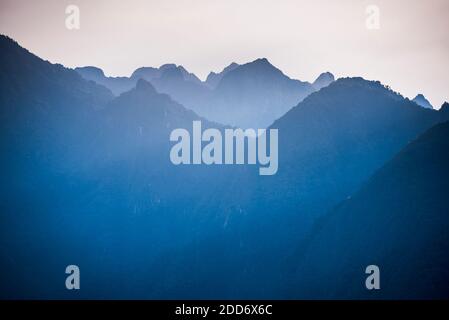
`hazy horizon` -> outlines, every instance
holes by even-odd
[[[100,67],[108,76],[129,76],[137,67],[149,66],[158,67],[166,62],[181,65],[204,80],[210,71],[220,71],[232,62],[242,64],[264,57],[291,78],[312,82],[323,72],[330,71],[337,77],[359,76],[372,80],[378,80],[411,99],[420,92],[438,109],[448,99],[449,77],[449,18],[449,2],[444,0],[419,1],[391,0],[360,1],[354,0],[328,1],[203,1],[127,1],[64,1],[50,0],[30,3],[24,0],[0,0],[0,33],[10,36],[22,46],[42,58],[68,67],[91,66]],[[70,30],[65,25],[66,7],[71,4],[80,7],[80,30]],[[366,27],[366,7],[375,4],[380,10],[379,29],[371,30]]]

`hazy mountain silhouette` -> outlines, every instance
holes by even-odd
[[[131,78],[136,80],[140,79],[144,79],[150,82],[154,79],[159,78],[161,75],[163,65],[161,68],[147,67],[142,67],[137,69],[132,73]]]
[[[60,280],[56,272],[65,261],[62,255],[67,248],[62,243],[68,244],[63,238],[64,231],[68,231],[61,222],[67,214],[76,213],[83,216],[83,208],[73,209],[85,200],[84,185],[91,178],[89,167],[93,160],[85,156],[94,153],[93,143],[99,119],[96,114],[100,112],[113,97],[109,90],[95,83],[84,80],[77,72],[42,60],[21,47],[11,39],[5,36],[0,36],[0,118],[1,148],[8,151],[3,153],[0,162],[0,173],[2,177],[0,185],[0,204],[2,215],[0,261],[2,272],[0,276],[1,297],[41,297],[55,295],[57,291],[53,285]],[[68,235],[75,242],[77,237]],[[36,279],[31,275],[35,271]]]
[[[138,69],[134,71],[131,77],[120,77],[116,78],[110,77],[105,77],[101,69],[91,67],[79,68],[74,69],[87,79],[92,80],[109,88],[117,95],[127,91],[134,87],[139,79],[143,79],[148,81],[155,87],[158,92],[169,94],[175,100],[188,108],[198,111],[197,106],[202,104],[207,101],[210,94],[209,87],[204,84],[193,73],[189,73],[184,67],[173,64],[163,64],[160,68],[144,67]]]
[[[312,92],[315,90],[310,83],[291,79],[285,75],[278,69],[271,65],[267,59],[263,58],[237,67],[235,69],[224,74],[221,80],[215,89],[211,100],[206,103],[199,112],[207,118],[216,121],[220,118],[220,122],[241,127],[265,128]]]
[[[118,95],[124,92],[129,90],[135,86],[137,80],[124,77],[109,77],[105,76],[104,72],[100,68],[89,66],[85,67],[80,67],[73,69],[77,72],[84,78],[95,82],[106,87],[111,90],[114,95]]]
[[[3,213],[0,236],[1,296],[11,298],[67,298],[74,294],[61,285],[61,273],[68,264],[78,264],[82,269],[84,287],[92,289],[79,291],[79,298],[276,298],[283,294],[300,295],[297,291],[287,291],[286,267],[299,266],[301,261],[292,262],[286,257],[299,257],[297,247],[320,218],[337,204],[355,193],[374,173],[418,135],[449,116],[445,105],[438,111],[422,108],[379,83],[357,78],[340,79],[310,95],[298,104],[301,95],[315,90],[311,84],[289,79],[265,60],[261,59],[228,71],[213,91],[182,69],[171,64],[157,70],[143,69],[133,76],[134,86],[115,97],[104,86],[85,80],[75,71],[43,61],[3,35],[0,39],[0,97],[1,145],[5,153],[1,160],[0,205]],[[176,88],[179,96],[190,94],[189,85],[205,88],[212,95],[200,100],[213,102],[219,116],[226,108],[238,115],[238,107],[243,109],[238,122],[248,121],[252,111],[256,124],[281,114],[271,127],[279,129],[279,170],[275,176],[259,176],[256,166],[174,166],[169,159],[170,133],[173,128],[191,128],[193,120],[202,120],[203,127],[223,127],[206,120],[182,105],[172,95],[161,93],[166,84],[166,90]],[[102,77],[103,73],[95,69],[83,69],[91,77]],[[282,101],[287,101],[283,107],[271,108]],[[141,79],[145,73],[152,81]],[[266,115],[257,116],[265,107]],[[297,106],[283,114],[292,104]]]
[[[279,130],[279,170],[276,175],[262,178],[250,178],[248,183],[241,182],[238,187],[248,198],[240,200],[240,210],[246,213],[245,221],[238,228],[246,232],[238,238],[245,248],[252,248],[251,252],[245,252],[246,262],[256,258],[262,267],[248,267],[252,274],[258,274],[267,281],[272,280],[273,288],[287,279],[273,275],[283,275],[283,257],[293,255],[291,242],[301,241],[320,217],[337,204],[353,194],[380,167],[411,141],[430,127],[448,118],[437,111],[421,108],[378,82],[368,81],[361,78],[344,78],[336,81],[317,92],[313,93],[269,127]],[[270,243],[263,246],[258,245],[261,230]],[[224,200],[232,205],[232,196]],[[270,250],[271,255],[264,254],[264,250]],[[251,297],[254,291],[244,297]]]
[[[269,63],[267,59],[259,59],[243,65],[233,63],[227,67],[220,73],[210,73],[206,82],[202,82],[193,73],[189,73],[184,67],[171,64],[164,65],[159,68],[146,67],[137,69],[130,78],[106,78],[100,69],[80,68],[75,69],[85,78],[107,86],[117,95],[133,87],[138,79],[141,78],[151,82],[158,92],[168,94],[177,102],[210,120],[226,124],[244,127],[265,128],[316,89],[310,83],[291,79]],[[326,72],[318,82],[323,86],[334,76]]]
[[[165,65],[160,68],[160,76],[151,80],[147,79],[152,83],[159,92],[168,94],[175,100],[184,106],[197,112],[199,111],[197,106],[207,100],[210,94],[210,89],[193,74],[186,71],[182,66],[169,65]]]
[[[102,108],[114,97],[108,89],[93,82],[86,81],[77,73],[57,64],[52,64],[37,57],[21,47],[13,40],[1,34],[0,39],[0,122],[1,142],[3,149],[12,151],[4,155],[2,170],[6,170],[5,177],[9,177],[14,174],[20,176],[29,170],[25,168],[21,171],[8,170],[5,162],[12,161],[7,165],[13,165],[17,170],[20,160],[11,158],[13,154],[29,164],[36,165],[42,161],[47,163],[62,162],[62,150],[65,144],[74,144],[73,157],[77,158],[75,150],[79,145],[88,143],[88,136],[95,125],[95,119],[89,115],[94,111]],[[65,158],[65,165],[72,164],[72,159]],[[59,148],[54,148],[54,143],[60,143]]]
[[[166,266],[167,275],[174,283],[164,292],[178,292],[177,297],[202,298],[271,298],[274,292],[284,292],[290,280],[286,270],[293,264],[287,257],[297,257],[295,242],[299,243],[305,239],[314,224],[336,205],[356,192],[371,175],[412,140],[431,126],[446,118],[438,111],[423,109],[380,83],[359,78],[343,78],[312,94],[270,126],[279,130],[279,172],[273,176],[259,177],[253,168],[247,167],[235,174],[230,173],[227,189],[222,190],[219,196],[213,198],[215,208],[223,214],[222,227],[206,240],[207,246],[184,247],[169,254],[176,262]],[[180,285],[181,279],[193,279]],[[201,208],[202,213],[211,210],[206,207]],[[172,279],[175,272],[177,281]]]
[[[448,102],[444,102],[440,109],[439,110],[440,114],[445,117],[449,117],[449,104]]]
[[[195,207],[208,200],[210,195],[227,176],[225,167],[207,168],[200,166],[174,166],[169,159],[169,134],[173,128],[191,128],[193,120],[202,120],[203,127],[220,125],[209,122],[174,101],[167,95],[158,93],[151,84],[143,80],[138,80],[135,88],[114,98],[109,90],[93,82],[86,81],[75,71],[43,61],[19,46],[9,38],[2,36],[0,40],[1,122],[1,150],[9,150],[1,159],[2,184],[0,183],[2,216],[0,261],[2,272],[0,279],[2,297],[67,297],[68,292],[60,283],[60,269],[72,261],[84,266],[83,272],[86,286],[98,285],[96,292],[89,291],[82,297],[100,297],[117,295],[110,282],[110,276],[120,270],[114,286],[119,285],[127,291],[134,286],[138,287],[143,276],[149,284],[164,285],[140,269],[139,265],[154,266],[155,259],[169,248],[177,247],[192,242],[192,229],[205,233],[211,231],[216,214],[197,217]],[[147,290],[143,288],[125,296],[142,296]],[[130,285],[123,283],[125,273]]]
[[[333,74],[329,72],[325,72],[325,73],[320,74],[318,78],[312,84],[315,89],[318,90],[331,84],[335,79]]]
[[[174,64],[163,64],[160,68],[146,67],[139,68],[134,71],[130,77],[106,77],[104,73],[101,69],[94,67],[86,67],[74,68],[78,73],[86,79],[94,81],[109,88],[115,95],[119,95],[124,92],[128,91],[134,87],[139,79],[143,79],[148,81],[154,85],[160,93],[166,93],[179,100],[190,100],[190,96],[194,96],[195,91],[207,90],[201,80],[181,66],[177,66]],[[186,97],[188,90],[193,90],[192,94]],[[175,76],[179,73],[179,77]],[[179,93],[180,89],[183,93]]]
[[[136,69],[131,76],[131,78],[136,79],[141,78],[151,82],[152,80],[160,78],[163,74],[163,73],[167,71],[171,71],[175,70],[180,72],[184,80],[198,84],[202,84],[201,80],[192,73],[188,72],[184,67],[173,64],[165,64],[158,68],[148,67],[144,67]]]
[[[295,258],[296,272],[294,278],[290,273],[290,279],[296,278],[288,290],[288,297],[351,298],[378,298],[413,299],[448,298],[449,260],[447,253],[449,249],[449,237],[447,232],[449,224],[447,191],[449,187],[449,123],[445,122],[432,128],[408,145],[374,175],[349,199],[345,201],[332,211],[315,227],[308,240],[301,248]],[[380,290],[368,291],[365,287],[365,268],[372,263],[380,267]]]
[[[380,167],[405,145],[431,126],[446,119],[441,113],[419,107],[378,82],[368,81],[361,78],[343,78],[312,94],[273,124],[270,128],[277,128],[279,132],[279,148],[280,152],[279,165],[282,169],[275,175],[263,180],[263,195],[260,201],[274,212],[284,212],[288,208],[294,210],[299,207],[305,216],[301,219],[315,216],[314,212],[322,212],[351,194],[359,188],[361,183]],[[307,225],[303,220],[302,225]]]
[[[412,101],[418,104],[419,106],[430,109],[433,109],[433,107],[430,103],[422,94],[418,94]]]
[[[215,88],[221,80],[224,75],[230,71],[234,70],[235,69],[239,66],[238,64],[233,62],[229,66],[225,67],[220,73],[210,72],[208,76],[207,75],[206,84],[211,88]]]

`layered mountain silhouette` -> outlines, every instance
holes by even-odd
[[[206,83],[209,87],[214,88],[216,87],[221,80],[224,75],[230,71],[234,70],[235,69],[239,66],[238,64],[233,62],[229,66],[225,67],[220,73],[210,72],[208,76],[207,75]]]
[[[124,92],[128,91],[134,87],[139,79],[143,79],[153,84],[162,93],[167,93],[177,97],[179,100],[190,99],[182,95],[179,91],[194,90],[201,90],[193,85],[196,85],[205,90],[201,80],[197,78],[194,74],[189,72],[181,66],[178,66],[174,64],[165,64],[158,68],[148,67],[137,68],[130,77],[107,77],[101,69],[94,67],[83,67],[75,68],[76,71],[87,80],[91,80],[107,87],[116,95],[119,95]]]
[[[412,101],[416,103],[422,107],[430,109],[433,109],[433,107],[430,103],[422,94],[418,94]]]
[[[137,69],[130,78],[122,77],[116,78],[106,77],[100,69],[89,67],[75,69],[84,77],[110,88],[116,95],[124,92],[135,86],[137,80],[141,78],[151,82],[158,92],[169,94],[176,101],[210,120],[234,126],[258,128],[265,128],[308,95],[333,81],[333,75],[329,73],[322,74],[313,85],[309,83],[291,79],[269,63],[267,59],[258,59],[252,62],[242,65],[232,63],[220,73],[210,73],[205,83],[201,82],[194,74],[190,73],[181,66],[170,64],[164,65],[159,68],[146,67]]]
[[[264,128],[270,125],[273,121],[281,116],[292,107],[315,90],[310,83],[300,81],[291,79],[285,75],[278,69],[273,66],[267,59],[258,59],[254,61],[240,66],[229,72],[224,75],[215,90],[210,102],[203,106],[201,112],[205,117],[217,121],[221,118],[221,122],[242,127]]]
[[[169,94],[172,98],[188,108],[197,112],[201,110],[197,106],[207,100],[211,93],[208,87],[201,82],[196,76],[191,73],[189,73],[181,66],[169,65],[165,65],[160,68],[161,70],[160,77],[152,79],[150,78],[144,78],[151,82],[159,92]]]
[[[21,47],[8,37],[0,36],[0,84],[1,88],[0,99],[0,117],[2,140],[2,150],[11,150],[2,159],[2,170],[5,170],[5,177],[10,177],[14,180],[14,174],[21,176],[37,163],[45,162],[49,165],[57,163],[68,166],[72,164],[73,159],[77,158],[76,150],[79,146],[89,144],[91,131],[95,129],[96,118],[91,114],[101,109],[113,98],[112,93],[106,88],[93,82],[87,82],[77,73],[57,64],[52,64],[37,57]],[[23,166],[21,171],[12,171],[7,169],[10,164],[17,170],[22,160],[32,167]],[[64,149],[72,156],[62,159]],[[70,149],[66,149],[66,145],[75,145]],[[35,176],[30,174],[30,179]]]
[[[268,178],[261,185],[267,207],[276,212],[283,211],[291,204],[302,209],[307,216],[326,209],[349,196],[360,187],[361,183],[403,147],[431,126],[446,119],[442,113],[422,108],[404,98],[379,82],[365,80],[361,78],[342,78],[317,92],[313,93],[275,122],[270,128],[277,128],[280,133],[279,149],[283,152],[278,165],[284,169],[274,176]]]
[[[130,79],[126,77],[109,77],[105,76],[104,72],[99,68],[91,66],[81,67],[73,69],[80,74],[84,78],[95,82],[106,87],[111,90],[114,95],[118,95],[133,88],[136,83],[136,79]]]
[[[312,84],[315,89],[318,90],[331,84],[335,79],[332,73],[328,72],[327,72],[320,74],[318,78]]]
[[[75,71],[42,60],[28,52],[9,38],[2,36],[0,40],[1,118],[2,150],[8,150],[1,159],[1,200],[2,216],[0,261],[3,272],[0,279],[1,297],[67,297],[66,289],[57,285],[60,281],[58,269],[67,261],[74,259],[86,267],[84,274],[86,285],[100,285],[99,290],[84,297],[104,297],[108,291],[115,295],[113,287],[108,283],[113,269],[125,272],[116,281],[122,282],[126,273],[131,285],[137,284],[142,273],[132,269],[142,263],[148,266],[166,249],[192,242],[192,231],[210,232],[216,214],[197,217],[195,207],[209,199],[208,195],[222,185],[228,168],[176,167],[169,160],[170,145],[169,138],[172,129],[184,127],[191,130],[193,120],[201,120],[203,127],[222,128],[217,124],[209,122],[174,101],[167,94],[159,94],[149,82],[139,79],[134,88],[114,98],[109,90],[91,81],[85,80]]]
[[[443,249],[426,253],[430,280],[418,282],[418,296],[445,296],[448,291],[428,284],[440,279],[435,274],[445,263],[439,252],[446,252],[447,239],[440,235],[447,222],[441,215],[445,204],[440,193],[447,188],[443,169],[445,146],[441,139],[447,130],[447,124],[438,126],[411,143],[428,129],[449,119],[447,103],[439,111],[423,108],[380,83],[359,78],[344,78],[318,85],[290,79],[264,59],[241,65],[232,65],[204,84],[179,65],[166,65],[160,68],[144,68],[122,81],[130,88],[120,87],[120,80],[105,77],[102,71],[94,68],[71,70],[38,58],[7,37],[0,36],[0,97],[1,147],[5,152],[1,160],[0,206],[3,213],[0,234],[0,296],[6,298],[68,298],[72,293],[61,284],[61,270],[73,262],[82,268],[84,289],[79,292],[79,298],[260,298],[341,296],[346,297],[367,297],[356,286],[351,261],[360,264],[370,257],[384,269],[387,284],[391,270],[399,268],[401,260],[389,258],[387,244],[399,238],[394,248],[405,252],[405,262],[413,272],[424,265],[411,263],[416,256],[405,241],[413,230],[418,237],[410,243],[421,251],[432,246]],[[192,129],[193,120],[201,120],[203,126],[224,129],[222,125],[204,118],[206,105],[198,104],[195,109],[179,101],[211,101],[217,121],[228,124],[236,116],[235,123],[269,125],[279,131],[279,170],[275,176],[259,176],[257,167],[249,165],[229,166],[175,166],[170,161],[170,132],[175,128]],[[337,270],[350,269],[340,277],[349,281],[348,289],[335,279],[328,280],[330,292],[323,292],[316,279],[328,279],[331,268],[314,268],[323,255],[334,262]],[[397,277],[398,291],[386,289],[384,297],[405,297],[405,285],[410,278],[408,274]],[[340,261],[324,249],[335,248],[336,252],[360,235],[360,246],[351,246]],[[373,248],[373,256],[359,255],[360,248]],[[299,276],[302,272],[309,275],[305,281]],[[391,229],[378,230],[391,222]],[[334,230],[338,236],[332,248]],[[165,91],[177,92],[177,98]],[[362,209],[367,220],[360,219]],[[366,221],[374,227],[366,230]],[[376,241],[383,246],[370,246]],[[416,228],[422,222],[422,231]]]
[[[448,298],[449,260],[447,253],[449,249],[449,238],[447,232],[449,225],[447,190],[449,186],[449,123],[445,122],[432,128],[408,145],[378,171],[349,199],[343,202],[318,223],[309,238],[298,251],[294,284],[288,290],[288,297],[353,298],[388,298],[415,299]],[[369,291],[365,287],[365,267],[374,264],[380,268],[380,290]]]
[[[164,64],[160,68],[144,67],[140,68],[134,71],[131,77],[106,77],[100,69],[90,67],[78,68],[74,69],[79,72],[85,79],[92,80],[109,88],[113,91],[115,95],[119,95],[129,90],[134,87],[139,79],[143,79],[149,82],[155,87],[158,92],[169,94],[175,100],[181,103],[188,108],[198,111],[199,110],[196,106],[203,104],[206,99],[210,96],[210,89],[193,74],[189,72],[181,66],[173,64]]]
[[[269,127],[279,129],[279,170],[276,175],[260,178],[251,168],[230,177],[230,189],[218,198],[220,211],[226,214],[223,223],[223,230],[215,237],[210,237],[205,248],[183,248],[184,254],[175,251],[178,261],[175,265],[183,265],[184,269],[177,269],[178,279],[176,283],[189,275],[198,281],[188,286],[170,288],[190,298],[269,298],[273,291],[281,290],[280,285],[289,286],[289,279],[285,272],[292,263],[287,257],[296,257],[296,247],[291,243],[301,243],[308,235],[312,227],[332,208],[352,195],[380,168],[400,150],[430,127],[448,118],[441,113],[422,108],[378,82],[365,80],[361,78],[343,78],[312,94]],[[200,286],[205,280],[202,274],[208,274],[208,286]],[[188,259],[195,252],[195,262]],[[261,233],[266,240],[261,244]],[[259,287],[262,278],[264,287]]]

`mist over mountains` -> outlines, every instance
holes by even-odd
[[[334,81],[334,76],[329,72],[321,74],[313,84],[291,79],[263,58],[241,65],[233,63],[226,67],[219,73],[211,72],[204,83],[181,66],[173,64],[164,64],[160,68],[144,67],[135,70],[129,78],[123,77],[106,77],[101,69],[94,67],[84,67],[74,69],[84,78],[105,86],[117,95],[129,90],[134,87],[138,79],[142,78],[150,82],[159,92],[169,94],[172,98],[186,107],[211,120],[225,124],[247,128],[265,128],[304,98],[309,94],[326,86]]]
[[[331,73],[324,73],[313,84],[291,79],[263,58],[243,65],[232,64],[219,73],[211,73],[204,83],[182,67],[171,64],[156,68],[139,68],[129,77],[110,78],[96,67],[70,69],[42,60],[7,37],[0,36],[0,124],[2,155],[1,161],[0,294],[1,298],[72,298],[61,281],[61,273],[68,264],[79,264],[83,274],[83,288],[76,298],[229,298],[371,298],[448,297],[448,290],[440,283],[448,283],[447,247],[447,151],[446,140],[449,115],[447,103],[438,111],[422,107],[379,82],[356,78],[334,79]],[[175,166],[170,161],[170,132],[177,127],[191,130],[194,120],[201,120],[203,126],[222,130],[226,124],[273,128],[279,131],[279,169],[277,175],[260,177],[255,166]],[[379,263],[386,289],[380,293],[367,292],[364,286],[364,266]],[[413,296],[409,289],[413,274],[420,274]]]

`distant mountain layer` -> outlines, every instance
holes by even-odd
[[[242,127],[265,128],[312,92],[330,84],[334,79],[332,74],[324,73],[312,84],[291,79],[269,63],[267,59],[259,59],[243,65],[233,63],[219,73],[210,73],[205,83],[201,82],[194,74],[190,73],[181,66],[167,64],[157,68],[145,67],[137,69],[130,78],[122,77],[114,78],[105,76],[101,70],[93,67],[75,68],[87,80],[92,80],[109,88],[117,95],[129,90],[135,86],[137,80],[141,78],[151,82],[157,91],[168,94],[174,99],[186,107],[211,120],[223,123]]]
[[[96,67],[89,66],[87,67],[82,67],[73,69],[80,74],[80,75],[87,80],[90,80],[102,85],[111,90],[114,95],[118,95],[133,88],[136,84],[136,80],[125,77],[106,77],[104,73],[101,69]]]
[[[217,86],[210,100],[205,103],[199,113],[208,118],[225,123],[246,128],[247,127],[264,128],[271,124],[274,120],[280,117],[292,107],[314,91],[313,86],[309,83],[291,79],[285,75],[278,69],[269,63],[267,59],[260,59],[240,66],[225,74]]]
[[[422,107],[430,109],[433,109],[433,107],[430,103],[422,94],[418,94],[412,101],[416,103]]]
[[[330,72],[327,72],[320,74],[318,78],[314,81],[312,85],[316,90],[320,90],[320,89],[329,85],[335,80],[334,76]]]
[[[358,192],[327,215],[310,234],[310,238],[296,256],[296,279],[287,291],[289,297],[350,298],[391,298],[412,299],[449,298],[447,286],[449,279],[449,220],[447,191],[449,187],[449,123],[445,122],[432,128],[408,145],[366,182]],[[380,267],[380,290],[368,291],[365,287],[365,267],[372,264]]]
[[[206,83],[209,87],[214,88],[216,87],[221,80],[224,75],[233,70],[237,68],[239,65],[235,63],[231,63],[230,65],[223,69],[220,73],[210,72],[208,76],[207,75]]]

